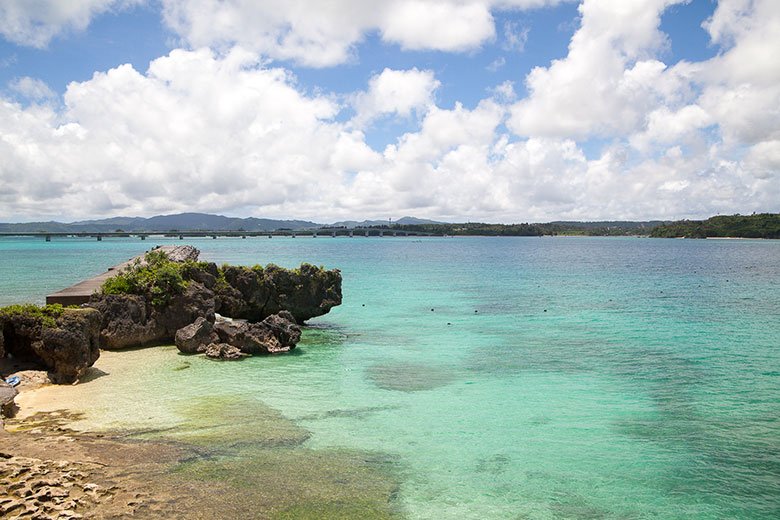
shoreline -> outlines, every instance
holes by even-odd
[[[43,518],[110,518],[134,516],[156,519],[185,518],[202,519],[269,518],[322,518],[319,511],[343,518],[387,519],[403,517],[395,500],[400,485],[388,455],[339,449],[313,449],[306,446],[310,433],[265,404],[224,397],[192,396],[195,413],[174,420],[159,409],[134,408],[133,399],[122,399],[132,381],[138,382],[144,365],[166,363],[166,371],[197,362],[166,346],[120,351],[104,351],[86,379],[76,385],[25,386],[17,397],[18,412],[0,428],[0,488],[8,487],[8,493],[0,493],[0,518],[26,518],[34,513]],[[157,396],[171,382],[151,390]],[[249,423],[239,424],[246,412]],[[115,409],[106,412],[108,403]],[[127,423],[115,422],[126,417]]]

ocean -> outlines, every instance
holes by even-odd
[[[201,260],[249,265],[274,263],[288,268],[306,262],[342,270],[344,303],[311,322],[294,354],[223,363],[181,354],[172,346],[103,354],[111,373],[60,391],[84,409],[81,428],[119,428],[137,431],[144,438],[172,438],[208,447],[209,456],[183,463],[174,470],[183,478],[220,480],[249,489],[259,478],[275,474],[297,499],[288,512],[302,517],[314,510],[363,518],[385,514],[374,509],[379,496],[394,514],[411,519],[605,518],[767,519],[780,517],[780,241],[569,237],[347,238],[204,238],[181,241],[201,249]],[[0,304],[43,302],[44,296],[171,239],[152,237],[143,242],[138,239],[0,238]],[[247,491],[247,507],[258,497]]]

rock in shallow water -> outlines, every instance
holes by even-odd
[[[178,330],[175,336],[175,344],[180,351],[186,353],[196,353],[203,352],[205,347],[215,342],[219,338],[214,331],[212,323],[200,316],[195,322]]]
[[[242,353],[240,349],[225,343],[212,343],[205,347],[204,352],[207,357],[212,359],[229,360],[237,360],[247,356],[243,353]]]

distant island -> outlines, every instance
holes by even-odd
[[[411,217],[383,220],[346,221],[324,224],[301,220],[279,220],[259,218],[242,218],[200,213],[184,213],[149,217],[120,217],[64,223],[58,222],[0,223],[0,235],[39,233],[73,234],[106,233],[146,234],[159,233],[166,234],[224,232],[234,233],[307,232],[311,234],[341,230],[373,230],[374,236],[384,230],[395,232],[424,235],[477,236],[644,236],[663,238],[705,238],[712,237],[755,238],[780,238],[780,213],[768,213],[745,215],[716,216],[705,220],[660,221],[557,221],[545,223],[524,223],[502,224],[473,222],[449,223]]]

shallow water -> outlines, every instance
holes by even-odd
[[[214,446],[250,479],[270,453],[350,453],[335,459],[346,468],[362,458],[375,469],[386,468],[400,487],[391,493],[393,510],[414,518],[776,518],[780,510],[780,241],[695,241],[625,238],[308,238],[192,239],[203,259],[241,264],[270,263],[291,267],[305,261],[343,270],[344,305],[313,321],[294,354],[223,363],[180,355],[170,347],[104,354],[97,366],[110,374],[79,386],[57,389],[61,399],[90,408],[85,427],[126,427]],[[155,240],[20,239],[0,239],[0,303],[41,300],[43,296],[155,245]],[[218,479],[224,459],[200,461],[197,473]],[[377,496],[387,495],[387,482],[372,487]],[[356,488],[358,479],[346,478],[344,486]],[[310,501],[295,509],[304,517]]]

